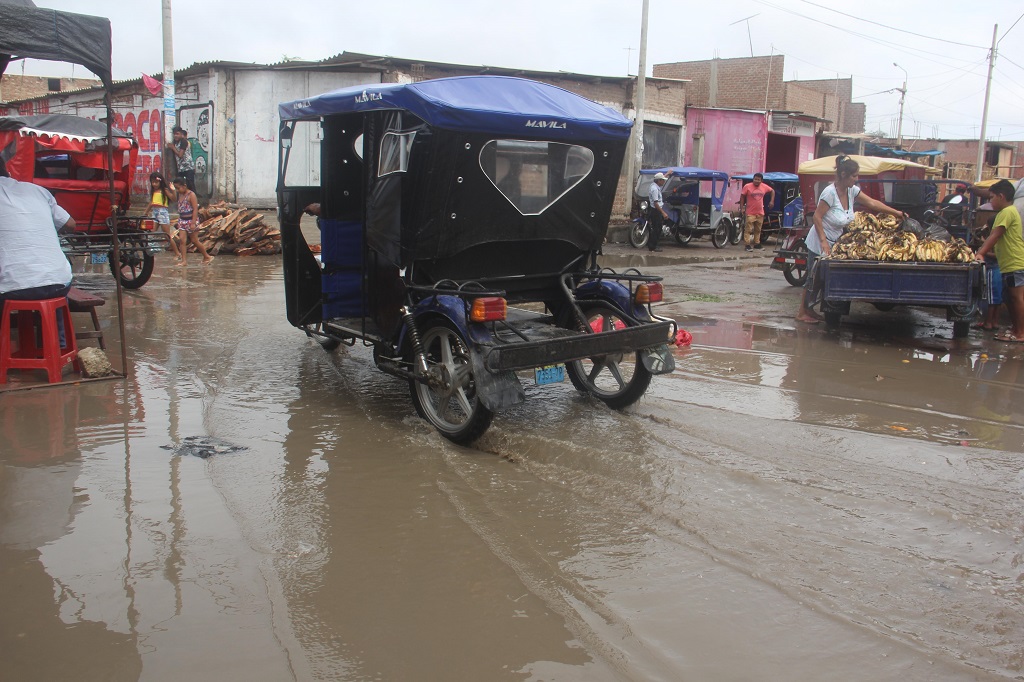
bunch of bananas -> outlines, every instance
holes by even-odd
[[[949,242],[931,239],[919,240],[914,233],[900,230],[900,220],[894,216],[886,214],[875,215],[865,212],[856,212],[848,231],[835,242],[830,257],[841,260],[873,260],[893,262],[970,263],[974,258],[974,253],[962,239],[954,238]]]
[[[945,259],[947,262],[960,263],[968,263],[974,260],[974,253],[964,240],[954,237],[949,243],[944,244],[945,250]]]
[[[860,260],[877,260],[879,249],[885,241],[886,235],[879,231],[871,229],[861,229],[843,234],[836,242],[832,250],[832,257],[837,259]]]
[[[914,234],[907,232],[897,231],[886,237],[878,252],[878,260],[882,261],[899,262],[909,262],[915,260],[918,240]]]
[[[925,239],[917,242],[915,253],[915,259],[920,262],[929,262],[939,263],[947,261],[947,243],[938,240],[930,239]]]
[[[896,230],[899,226],[900,222],[896,217],[888,214],[880,213],[876,215],[866,212],[857,211],[854,215],[854,218],[848,228],[851,231],[873,230],[892,231]]]

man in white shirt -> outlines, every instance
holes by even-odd
[[[0,302],[6,299],[19,300],[40,300],[66,296],[70,287],[72,276],[70,264],[61,249],[57,230],[66,227],[73,230],[75,222],[47,190],[34,184],[17,181],[9,177],[4,161],[0,157]],[[59,327],[63,319],[58,315]]]

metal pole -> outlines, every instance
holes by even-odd
[[[905,77],[902,88],[899,90],[901,94],[899,114],[897,129],[897,149],[902,149],[902,126],[905,97],[907,90],[907,82],[908,78],[906,70],[893,61],[893,65],[904,71]]]
[[[172,142],[173,138],[172,128],[176,125],[175,76],[173,61],[172,19],[171,0],[162,0],[163,68],[164,103],[163,134],[165,144]],[[177,165],[166,154],[162,154],[165,176],[168,172],[173,176]]]
[[[989,105],[989,101],[994,65],[996,57],[998,23],[993,28],[993,36],[991,50],[989,56],[989,65],[985,95],[981,128],[976,164],[975,183],[982,181],[982,173],[984,157],[986,136],[987,120]]]
[[[634,155],[634,169],[642,169],[642,165],[644,141],[644,127],[646,80],[647,41],[649,6],[649,0],[643,0],[642,7],[642,20],[637,83],[636,110],[636,119],[634,127],[635,138]],[[632,176],[628,181],[632,184]]]
[[[120,242],[118,232],[118,204],[114,182],[115,168],[113,136],[113,122],[114,116],[112,104],[112,87],[105,87],[105,96],[107,136],[106,146],[111,212],[109,217],[111,233],[113,266],[117,304],[121,352],[121,365],[124,378],[128,377],[127,347],[126,330],[123,306],[123,289],[121,279],[121,259]],[[130,188],[126,188],[126,192],[130,192]]]

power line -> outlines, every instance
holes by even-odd
[[[1022,14],[1010,27],[1010,28],[1005,31],[1002,37],[1000,37],[996,44],[998,45],[1006,36],[1020,21],[1024,16],[1024,12]]]
[[[812,22],[824,25],[840,31],[846,35],[856,36],[887,48],[913,56],[918,56],[915,52],[935,57],[947,58],[948,54],[937,53],[907,46],[899,46],[881,39],[834,25],[829,23],[762,0],[762,4],[771,8],[794,15]],[[963,68],[940,60],[939,63],[951,68],[958,69]],[[956,60],[968,64],[968,60]]]
[[[808,0],[800,0],[804,3],[821,9],[831,11],[849,18],[861,21],[899,32],[940,42],[971,48],[987,50],[986,46],[973,45],[922,34],[894,27],[840,11]]]

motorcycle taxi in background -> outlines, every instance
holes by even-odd
[[[668,217],[663,226],[663,236],[674,238],[678,244],[685,245],[695,238],[709,236],[715,248],[724,248],[737,228],[730,216],[723,211],[723,203],[729,180],[728,174],[722,171],[691,167],[668,167],[640,170],[634,182],[634,205],[628,239],[632,246],[639,249],[645,247],[650,237],[648,218],[648,191],[656,173],[671,173],[662,191]]]

